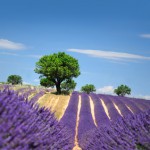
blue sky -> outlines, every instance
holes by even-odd
[[[24,82],[36,85],[39,84],[38,74],[34,73],[35,64],[39,59],[43,55],[56,53],[60,51],[63,51],[79,60],[81,75],[76,79],[77,85],[76,89],[80,90],[81,86],[90,83],[96,85],[97,92],[104,93],[112,93],[113,89],[122,84],[128,85],[132,90],[132,96],[150,98],[150,8],[150,0],[126,0],[122,1],[118,0],[42,0],[12,0],[0,0],[0,81],[6,81],[8,76],[12,74],[17,74],[22,76]]]

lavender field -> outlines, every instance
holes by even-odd
[[[79,150],[77,149],[87,150],[146,150],[150,149],[150,101],[148,100],[123,97],[90,93],[89,95],[85,93],[73,92],[71,95],[66,108],[61,118],[57,119],[54,113],[50,109],[42,107],[38,105],[38,100],[48,92],[45,89],[24,87],[26,88],[14,89],[13,87],[1,85],[0,90],[0,149],[9,150],[28,150],[33,149],[42,150]],[[61,99],[59,99],[58,104],[60,105],[59,109],[61,109]],[[56,106],[55,112],[59,111]]]

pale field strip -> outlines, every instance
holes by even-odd
[[[40,107],[44,107],[50,109],[50,111],[55,112],[55,117],[59,120],[61,119],[64,114],[65,111],[69,103],[70,97],[71,96],[59,95],[59,96],[54,94],[48,93],[46,94],[40,98],[37,102],[38,103]]]
[[[97,127],[98,126],[96,121],[94,109],[94,104],[92,99],[89,95],[90,103],[90,105],[92,117],[95,125]]]
[[[114,102],[112,102],[114,106],[120,115],[123,117],[123,116],[120,109],[119,108]]]
[[[79,114],[80,116],[81,104],[81,97],[79,94],[78,107],[77,114],[76,123],[75,134],[75,138],[74,145],[75,145],[73,149],[71,150],[83,150],[79,147],[78,138],[78,129],[80,117]]]
[[[51,109],[53,113],[54,111],[56,106],[59,100],[59,97],[55,98],[57,99],[50,100],[53,101]]]
[[[36,92],[35,92],[33,93],[32,93],[28,96],[28,100],[31,100],[36,94]]]
[[[47,100],[47,104],[52,108],[52,104],[54,99],[56,98],[52,97],[50,98],[52,99]]]
[[[58,102],[57,103],[57,104],[54,109],[56,118],[59,120],[61,119],[65,112],[68,106],[70,98],[70,96],[65,96],[61,95],[59,98]]]
[[[134,113],[131,108],[127,105],[125,104],[126,107],[130,110],[133,115]]]
[[[41,108],[42,107],[51,108],[51,104],[52,98],[53,100],[52,94],[45,94],[40,98],[39,99],[37,102]]]
[[[102,105],[106,114],[109,119],[110,121],[111,119],[109,115],[108,109],[103,100],[101,98],[100,100],[102,103]]]

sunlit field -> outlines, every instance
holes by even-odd
[[[69,95],[54,95],[51,91],[41,87],[21,86],[0,85],[0,149],[17,149],[15,150],[24,149],[48,149],[55,150],[59,149],[66,150],[99,150],[103,149],[110,150],[123,150],[127,149],[136,150],[138,149],[143,150],[148,150],[150,146],[150,101],[148,100],[125,97],[107,95],[91,93],[90,94],[75,92]]]

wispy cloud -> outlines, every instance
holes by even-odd
[[[37,58],[39,59],[43,56],[41,55],[20,55],[15,53],[5,52],[0,52],[1,55],[9,55],[13,56],[26,57]]]
[[[6,39],[0,39],[0,49],[4,49],[15,50],[22,50],[26,48],[26,46],[24,44],[20,43],[13,42]]]
[[[75,49],[68,49],[68,51],[73,52],[85,54],[93,57],[97,57],[111,60],[124,61],[139,60],[150,60],[150,57],[148,57],[140,55],[132,54],[128,53],[116,52],[111,51],[95,50],[91,50]]]
[[[145,38],[150,38],[150,34],[141,34],[140,37]]]
[[[97,93],[108,94],[113,94],[114,92],[115,87],[114,89],[114,87],[109,85],[110,86],[105,86],[96,90]]]
[[[3,55],[7,55],[16,56],[20,56],[18,54],[6,52],[1,52],[0,54]]]

